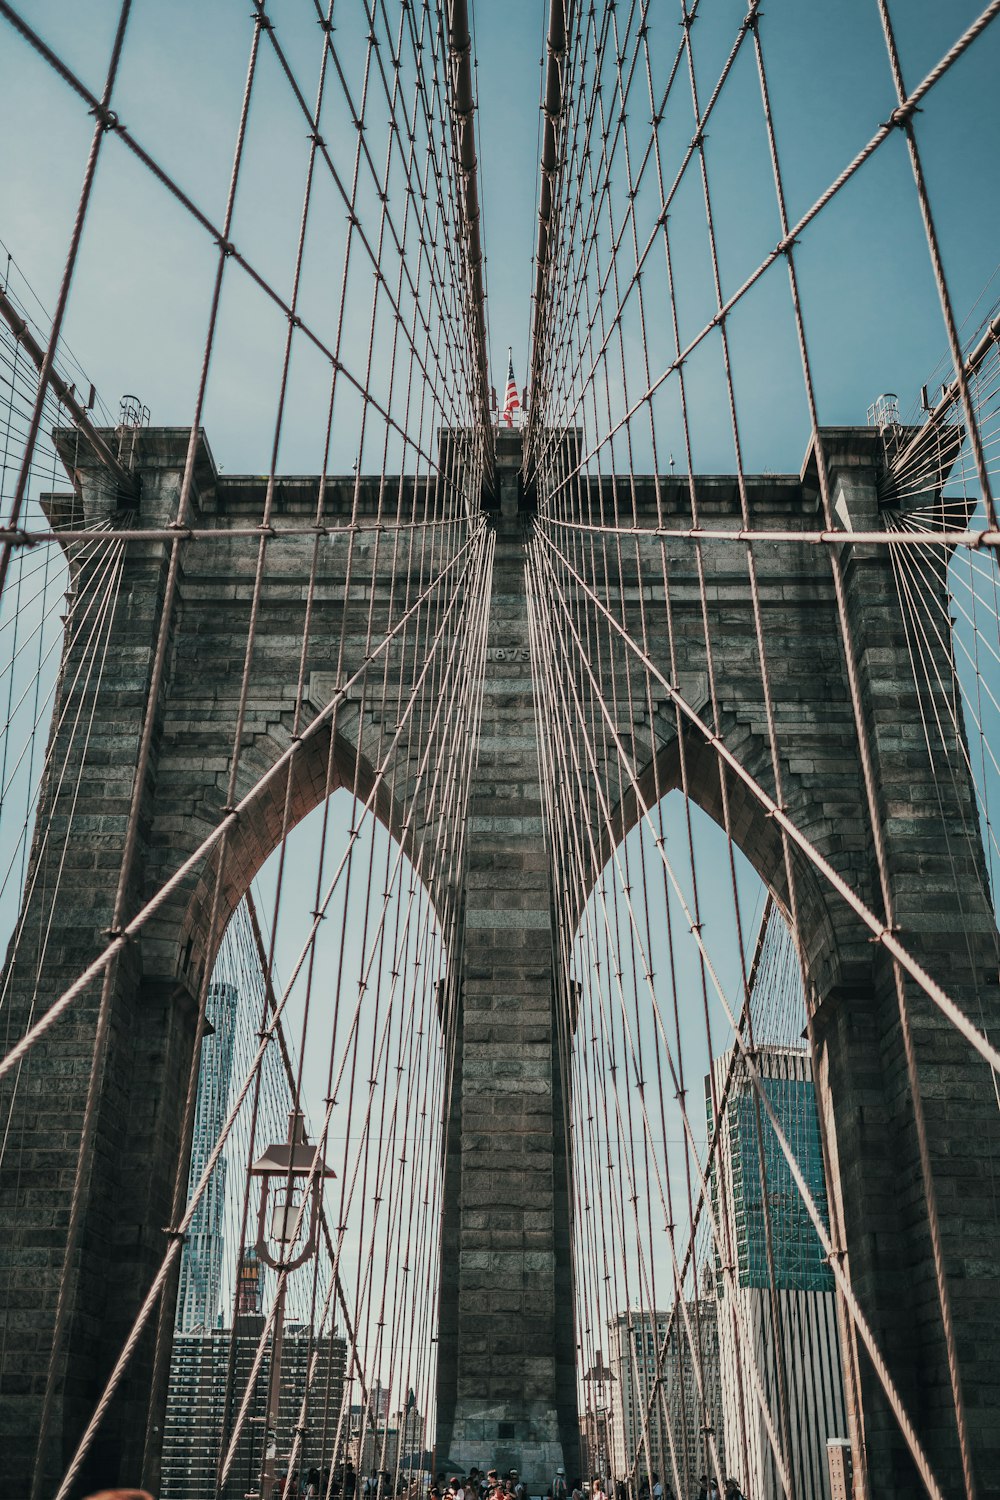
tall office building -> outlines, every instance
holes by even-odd
[[[214,1327],[218,1318],[223,1262],[223,1233],[226,1187],[226,1161],[224,1155],[217,1165],[195,1210],[181,1260],[175,1327],[181,1334]],[[225,982],[214,982],[209,986],[206,1014],[212,1030],[203,1038],[189,1176],[189,1193],[198,1183],[225,1120],[232,1068],[238,1001],[236,986]]]
[[[409,1389],[405,1405],[389,1419],[389,1390],[377,1381],[370,1391],[368,1405],[352,1405],[350,1409],[348,1452],[358,1475],[363,1478],[374,1478],[380,1473],[387,1473],[403,1483],[424,1468],[425,1420],[418,1408],[413,1390]]]
[[[236,1302],[236,1313],[237,1321],[240,1317],[262,1312],[262,1270],[260,1260],[255,1246],[245,1245],[237,1273]]]
[[[425,1449],[425,1434],[424,1419],[418,1408],[414,1391],[410,1387],[404,1406],[396,1415],[398,1434],[398,1449],[400,1472],[414,1473],[422,1469]]]
[[[716,1306],[709,1277],[702,1294],[678,1307],[674,1319],[665,1311],[634,1310],[620,1314],[610,1323],[610,1366],[613,1378],[610,1402],[610,1439],[612,1479],[627,1477],[634,1472],[638,1480],[655,1475],[683,1496],[696,1492],[699,1474],[715,1471],[709,1457],[711,1438],[717,1447],[720,1468],[726,1468]],[[701,1376],[701,1393],[696,1375],[696,1368]],[[662,1350],[669,1327],[671,1337]]]
[[[609,1366],[605,1363],[601,1349],[597,1349],[593,1363],[583,1378],[584,1392],[584,1404],[580,1414],[581,1457],[583,1475],[609,1477],[613,1474],[612,1453],[612,1427],[616,1379]]]
[[[387,1422],[389,1417],[390,1403],[390,1391],[388,1387],[382,1385],[380,1381],[376,1380],[370,1389],[369,1394],[371,1409],[377,1421]]]
[[[257,1493],[265,1432],[270,1365],[269,1349],[265,1351],[225,1486],[217,1487],[218,1469],[228,1448],[265,1320],[259,1312],[237,1317],[235,1331],[220,1328],[175,1334],[164,1436],[160,1492],[162,1500],[239,1500]],[[346,1344],[342,1337],[326,1337],[318,1344],[315,1373],[309,1392],[305,1430],[297,1466],[301,1475],[313,1467],[334,1466],[339,1413],[343,1396]],[[278,1472],[290,1451],[308,1383],[308,1368],[314,1348],[308,1325],[287,1323],[283,1341],[277,1438]]]
[[[672,1462],[664,1461],[664,1479],[673,1484],[680,1478],[680,1496],[696,1493],[696,1481],[703,1472],[715,1476],[715,1459],[724,1478],[726,1473],[726,1442],[722,1394],[717,1305],[711,1268],[704,1267],[699,1298],[688,1298],[683,1313],[679,1307],[663,1362],[664,1400],[673,1441]]]
[[[787,1428],[787,1462],[796,1494],[831,1500],[827,1441],[847,1430],[834,1283],[817,1235],[765,1110],[756,1108],[756,1095],[743,1062],[735,1061],[711,1176],[713,1209],[722,1234],[728,1224],[734,1266],[733,1287],[722,1273],[717,1275],[718,1332],[728,1468],[752,1497],[784,1493],[779,1464],[755,1392],[762,1386],[781,1448]],[[811,1062],[805,1048],[761,1045],[756,1053],[763,1089],[824,1220],[827,1216],[827,1199]],[[712,1064],[716,1095],[721,1100],[732,1057],[730,1052]],[[710,1137],[713,1129],[712,1078],[706,1078],[706,1100]],[[772,1296],[767,1242],[769,1216],[775,1288]],[[789,1421],[782,1422],[782,1385]],[[717,1246],[716,1270],[722,1266]]]

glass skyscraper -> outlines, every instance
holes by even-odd
[[[754,1091],[747,1080],[730,1093],[723,1139],[732,1181],[735,1250],[740,1286],[769,1287],[764,1201],[765,1182],[770,1215],[775,1281],[778,1288],[831,1292],[835,1286],[819,1237],[801,1196],[773,1126],[763,1106],[758,1107]],[[824,1223],[828,1225],[828,1209],[814,1085],[801,1071],[809,1063],[804,1053],[787,1049],[761,1049],[762,1089],[794,1154]],[[711,1125],[711,1097],[707,1106]]]
[[[226,1157],[221,1158],[196,1209],[182,1255],[175,1325],[177,1332],[185,1333],[217,1327],[223,1260],[223,1234],[226,1190]],[[238,1000],[237,988],[229,982],[212,982],[207,996],[207,1016],[213,1030],[203,1038],[189,1177],[189,1193],[196,1187],[225,1121],[232,1069]]]
[[[846,1425],[835,1284],[819,1238],[763,1103],[759,1099],[744,1062],[730,1052],[715,1061],[705,1087],[710,1141],[713,1134],[713,1095],[721,1102],[729,1078],[710,1177],[712,1208],[721,1243],[715,1246],[719,1347],[727,1467],[752,1497],[784,1494],[783,1467],[794,1494],[830,1500],[827,1440],[843,1436]],[[763,1045],[754,1052],[763,1096],[773,1111],[825,1225],[828,1221],[828,1204],[815,1091],[809,1053],[802,1047]],[[788,1451],[782,1452],[781,1392],[788,1400]],[[774,1276],[772,1291],[766,1232],[769,1216]],[[759,1408],[758,1391],[771,1411],[771,1433]],[[732,1275],[722,1268],[731,1255]],[[778,1434],[778,1453],[771,1434]]]

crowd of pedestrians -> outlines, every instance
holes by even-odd
[[[527,1491],[515,1469],[502,1477],[494,1469],[484,1471],[473,1466],[467,1476],[454,1475],[449,1479],[444,1472],[438,1473],[435,1483],[430,1486],[428,1492],[429,1500],[504,1500],[508,1496],[513,1496],[517,1500],[527,1500]]]
[[[688,1500],[687,1496],[677,1497],[669,1481],[664,1483],[656,1473],[642,1477],[637,1484],[630,1485],[623,1479],[614,1482],[597,1475],[587,1483],[578,1478],[569,1483],[564,1469],[559,1467],[541,1500]],[[533,1500],[517,1470],[512,1469],[501,1475],[495,1468],[485,1471],[473,1467],[466,1476],[438,1474],[436,1482],[428,1488],[427,1500]],[[697,1489],[691,1493],[690,1500],[747,1500],[736,1478],[727,1478],[721,1491],[715,1477],[700,1475]]]
[[[657,1472],[640,1477],[638,1484],[631,1488],[623,1478],[605,1488],[602,1478],[595,1478],[591,1487],[590,1500],[679,1500],[669,1480],[662,1482]],[[720,1490],[717,1480],[713,1477],[703,1474],[699,1477],[698,1488],[691,1494],[691,1500],[748,1500],[737,1480],[731,1477],[724,1480],[724,1488]]]
[[[699,1478],[697,1490],[693,1492],[692,1500],[748,1500],[737,1480],[731,1477],[726,1479],[722,1491],[715,1477],[702,1474]],[[639,1481],[636,1500],[676,1500],[675,1493],[668,1480],[664,1485],[655,1471],[650,1478],[645,1476]],[[613,1500],[629,1500],[628,1488],[624,1481],[619,1481],[615,1488]]]
[[[389,1473],[366,1476],[360,1482],[350,1462],[331,1478],[329,1469],[309,1468],[302,1477],[297,1471],[278,1474],[271,1500],[325,1500],[328,1496],[343,1500],[387,1500],[398,1492]],[[656,1473],[643,1477],[633,1489],[623,1479],[615,1482],[596,1476],[586,1484],[578,1478],[569,1483],[564,1469],[559,1467],[541,1500],[679,1500],[669,1482],[663,1483]],[[485,1471],[472,1467],[467,1476],[439,1474],[427,1491],[427,1500],[534,1500],[515,1468],[501,1475],[495,1468]],[[702,1474],[691,1500],[748,1500],[736,1479],[727,1478],[721,1491],[716,1478]],[[153,1500],[146,1490],[114,1489],[90,1496],[88,1500]],[[418,1484],[402,1484],[399,1491],[409,1500],[422,1500]]]

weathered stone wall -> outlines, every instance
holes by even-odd
[[[326,730],[302,746],[290,772],[252,800],[229,841],[217,922],[210,928],[217,865],[203,860],[131,943],[114,970],[109,1041],[90,1163],[85,1176],[80,1250],[69,1270],[66,1357],[43,1461],[48,1493],[74,1449],[165,1251],[175,1173],[186,1175],[187,1144],[180,1139],[202,980],[233,909],[280,837],[287,795],[292,826],[321,801],[328,783],[369,794],[374,768],[386,754],[415,673],[425,661],[451,588],[445,587],[374,661]],[[30,895],[6,1016],[13,1040],[107,943],[163,597],[169,544],[157,541],[129,546],[89,747],[75,792],[83,734],[73,737],[75,656],[68,657],[56,709],[72,708],[55,744],[54,767],[67,758],[67,777],[52,773],[43,787],[28,882]],[[101,987],[98,980],[39,1044],[0,1101],[13,1109],[8,1148],[0,1170],[0,1281],[5,1307],[0,1433],[5,1487],[25,1496],[30,1486]],[[143,803],[129,916],[173,873],[224,815],[258,548],[253,536],[189,543],[183,561]],[[303,728],[380,641],[469,534],[464,524],[320,538]],[[278,480],[274,524],[302,526],[303,536],[270,544],[266,559],[235,801],[244,797],[291,743],[312,551],[317,479]],[[150,1409],[153,1331],[140,1344],[76,1489],[83,1495],[114,1482],[155,1484],[161,1413]],[[413,714],[391,757],[376,811],[409,848],[442,911],[451,898],[450,872],[433,864],[434,829],[425,816],[430,779],[417,786],[418,765],[441,684],[438,665],[428,677],[424,707]],[[151,430],[140,442],[141,499],[137,525],[165,528],[175,518],[187,432]],[[264,480],[220,480],[205,444],[198,457],[191,524],[251,528],[260,521]],[[358,517],[374,522],[381,502],[390,519],[440,519],[434,486],[412,480],[362,483]],[[97,520],[107,503],[98,474],[83,469],[75,519]],[[327,484],[326,520],[332,525],[350,518],[355,484],[350,477]],[[58,900],[41,963],[50,902],[73,797],[77,798]],[[95,565],[76,580],[84,595],[98,586]]]
[[[544,1493],[559,1463],[576,1464],[578,1443],[564,1136],[554,1016],[553,944],[549,863],[544,836],[525,593],[522,523],[516,515],[498,517],[480,741],[469,812],[464,938],[460,1136],[449,1166],[460,1188],[445,1213],[446,1281],[443,1288],[437,1448],[440,1462],[519,1469],[533,1493]]]
[[[832,1174],[829,1197],[852,1282],[945,1494],[961,1492],[961,1468],[895,983],[885,952],[801,855],[792,860],[810,980],[811,1039]],[[931,765],[887,548],[849,548],[844,559],[845,592],[897,928],[912,953],[991,1037],[1000,1035],[996,929],[988,898],[972,784],[956,743],[949,764]],[[829,560],[823,545],[754,544],[785,806],[795,823],[877,915],[883,908]],[[996,1186],[1000,1173],[1000,1115],[989,1068],[916,985],[907,981],[906,992],[942,1230],[956,1343],[980,1494],[1000,1494],[999,1368],[981,1330],[1000,1278]],[[610,602],[669,679],[663,567],[669,582],[678,685],[709,724],[712,720],[699,583],[691,541],[640,542],[607,553]],[[702,549],[720,735],[767,792],[775,791],[743,543],[706,542]],[[650,725],[641,671],[613,646],[618,701],[633,706],[643,796],[652,800],[683,781],[673,706],[656,703]],[[856,530],[878,529],[875,432],[837,429],[823,434],[838,511]],[[870,1361],[860,1352],[865,1435],[873,1494],[918,1494],[919,1483]],[[727,778],[732,836],[787,909],[789,896],[779,832],[733,775]],[[812,530],[821,525],[811,456],[799,480],[777,477],[749,482],[755,528]],[[692,797],[721,824],[723,809],[717,757],[696,731],[684,732],[684,770]],[[708,529],[731,527],[737,513],[732,479],[699,479],[700,522]],[[690,524],[685,480],[660,484],[664,527]],[[637,481],[634,518],[638,525],[656,524],[653,484]],[[620,831],[636,820],[636,798],[627,789],[617,812]],[[947,637],[931,646],[943,681],[949,673]],[[948,611],[944,592],[928,609],[938,622]]]

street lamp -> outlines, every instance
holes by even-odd
[[[256,1249],[261,1260],[279,1273],[276,1300],[260,1491],[262,1500],[271,1500],[277,1457],[277,1432],[280,1413],[280,1384],[287,1274],[304,1264],[316,1252],[324,1181],[336,1176],[308,1140],[300,1110],[289,1113],[288,1137],[284,1143],[270,1145],[250,1169],[251,1176],[261,1177]]]
[[[252,1175],[262,1178],[256,1247],[260,1259],[274,1269],[288,1273],[302,1265],[315,1251],[318,1241],[319,1207],[324,1181],[336,1176],[308,1141],[301,1112],[292,1110],[289,1115],[289,1137],[285,1143],[271,1145],[250,1169]],[[277,1198],[279,1180],[283,1185],[283,1195]],[[303,1245],[296,1255],[293,1250],[301,1239]]]

